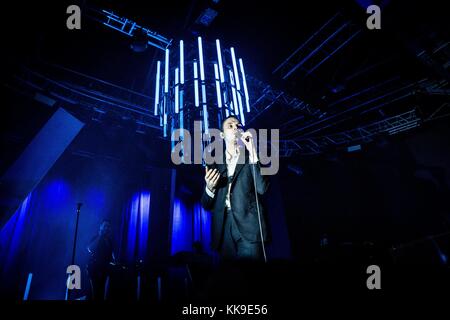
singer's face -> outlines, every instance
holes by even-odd
[[[236,142],[238,139],[238,134],[239,130],[242,130],[242,126],[240,122],[237,119],[233,118],[229,118],[224,122],[223,127],[223,132],[224,138],[226,142],[230,143]]]

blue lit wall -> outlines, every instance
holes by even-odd
[[[211,214],[203,209],[199,203],[194,204],[193,206],[185,204],[180,198],[175,198],[174,202],[173,211],[172,230],[171,253],[174,254],[181,251],[192,251],[192,246],[195,241],[199,241],[202,243],[203,247],[206,252],[211,252],[210,248],[211,234]]]
[[[125,211],[122,217],[123,219],[122,226],[123,230],[122,234],[126,235],[122,240],[126,239],[126,260],[129,262],[133,262],[141,260],[145,260],[147,254],[149,227],[150,205],[150,201],[151,199],[149,191],[142,191],[133,195],[130,202]]]
[[[169,200],[166,190],[170,180],[169,170],[159,168],[151,169],[136,165],[129,166],[113,160],[84,158],[65,153],[41,182],[25,200],[17,211],[0,231],[0,294],[12,299],[18,300],[22,298],[29,272],[33,272],[33,278],[28,299],[65,299],[66,268],[71,262],[76,216],[76,203],[82,202],[78,233],[78,238],[75,263],[82,268],[82,287],[79,296],[88,294],[89,285],[85,270],[88,259],[86,248],[89,242],[97,233],[100,222],[105,218],[111,220],[114,250],[121,264],[133,263],[138,260],[148,261],[153,252],[168,252],[170,248],[159,239],[168,239],[169,233],[168,222],[165,228],[162,222],[168,217]],[[151,210],[158,214],[150,214]],[[150,219],[156,219],[154,223]]]

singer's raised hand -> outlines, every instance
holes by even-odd
[[[214,192],[220,177],[220,172],[216,169],[208,169],[208,167],[206,167],[205,170],[205,179],[207,186],[207,187],[210,191]]]
[[[243,133],[240,135],[241,142],[242,141],[246,147],[246,148],[251,154],[254,150],[253,139],[253,136],[251,132],[249,131],[247,131]]]

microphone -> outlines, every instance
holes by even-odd
[[[236,138],[240,140],[242,136],[244,131],[242,130],[244,129],[238,129],[236,134]]]
[[[243,129],[238,129],[236,136],[238,140],[241,140],[242,137],[244,133],[245,133]],[[250,142],[251,138],[252,137],[246,137],[245,140],[246,142]]]

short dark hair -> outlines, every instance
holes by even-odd
[[[224,125],[225,121],[226,121],[231,118],[232,118],[236,119],[241,125],[241,123],[238,117],[234,115],[231,115],[227,116],[227,117],[223,119],[221,126],[221,130],[223,133],[224,129]]]

